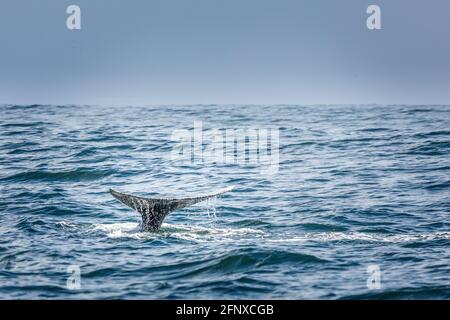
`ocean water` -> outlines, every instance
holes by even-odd
[[[23,106],[1,105],[0,115],[0,299],[39,299],[271,299],[450,299],[450,106],[381,106],[377,105],[293,106],[200,105],[147,107],[49,106],[41,105]],[[279,159],[277,172],[263,173],[262,164],[241,162],[216,164],[205,161],[181,163],[170,156],[177,144],[171,137],[175,129],[192,130],[196,121],[202,121],[203,129],[279,128]],[[138,214],[118,202],[107,192],[110,187],[140,195],[178,197],[209,193],[232,185],[236,188],[227,194],[169,215],[158,233],[140,232]],[[69,272],[70,268],[80,268],[80,281]]]

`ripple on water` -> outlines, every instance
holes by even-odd
[[[449,203],[450,107],[446,106],[325,106],[288,106],[202,105],[155,107],[27,106],[8,105],[0,107],[0,263],[0,298],[220,298],[334,298],[446,298],[450,256]],[[192,130],[194,121],[202,120],[205,129],[280,127],[279,171],[272,175],[263,174],[261,168],[251,163],[179,163],[171,158],[174,145],[171,134],[177,129]],[[205,192],[234,184],[239,187],[224,197],[171,214],[157,233],[140,232],[138,214],[114,200],[107,191],[112,187],[146,195],[185,195]],[[378,293],[366,290],[367,265],[378,264],[383,271],[383,288]],[[69,265],[81,266],[82,289],[76,292],[65,289]]]

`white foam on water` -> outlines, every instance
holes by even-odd
[[[63,221],[61,221],[56,224],[65,229],[72,229],[77,228],[77,225],[75,223]]]
[[[266,241],[273,242],[296,242],[319,241],[325,242],[332,241],[362,241],[373,242],[396,243],[421,242],[450,239],[450,232],[443,231],[445,232],[438,232],[418,234],[399,234],[397,235],[393,234],[389,235],[379,234],[355,233],[333,232],[327,232],[309,233],[297,236],[292,236],[276,239],[266,239]]]
[[[210,241],[219,242],[235,241],[253,239],[257,236],[261,236],[265,233],[259,230],[248,228],[229,228],[209,227],[195,226],[179,225],[163,224],[161,232],[172,238],[178,238],[184,240],[199,242],[206,242]]]
[[[140,232],[138,223],[113,223],[109,224],[96,224],[91,227],[91,230],[96,232],[100,231],[105,233],[107,237],[112,238],[154,239],[161,238],[173,238],[177,239],[197,242],[220,241],[232,241],[244,238],[248,236],[263,235],[262,231],[249,228],[240,228],[236,229],[232,228],[224,228],[210,227],[194,226],[170,224],[164,223],[159,231],[154,233],[146,232]]]
[[[254,241],[273,242],[292,243],[317,242],[350,241],[359,241],[385,243],[396,243],[423,242],[450,239],[450,231],[435,232],[415,234],[375,234],[355,232],[315,232],[298,235],[294,234],[270,234],[258,229],[246,228],[232,228],[209,226],[198,226],[179,224],[172,224],[164,223],[159,231],[154,233],[148,232],[141,232],[138,223],[130,222],[119,223],[97,224],[91,225],[86,229],[90,232],[102,232],[109,238],[155,239],[168,238],[197,242],[227,242]],[[62,221],[57,224],[66,229],[81,229],[83,227],[70,222]]]
[[[132,223],[128,222],[126,223],[122,223],[100,224],[96,224],[92,226],[92,231],[100,231],[106,233],[107,236],[113,238],[118,238],[132,236],[138,233],[139,233],[139,224],[137,223]]]

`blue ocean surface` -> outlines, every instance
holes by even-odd
[[[294,106],[204,105],[137,107],[17,105],[1,105],[0,111],[0,299],[353,299],[450,299],[450,106],[382,106],[378,105]],[[279,128],[279,166],[276,172],[267,173],[256,163],[216,163],[197,161],[181,164],[171,156],[178,143],[171,138],[175,130],[193,131],[194,123],[201,121],[203,129]],[[180,197],[206,194],[234,185],[233,191],[211,200],[170,214],[158,233],[140,232],[140,215],[116,200],[108,192],[109,188],[150,197]],[[71,287],[74,267],[80,271],[79,287]]]

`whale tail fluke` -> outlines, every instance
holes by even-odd
[[[230,191],[234,188],[230,187],[212,194],[196,197],[175,199],[155,198],[148,198],[127,194],[111,189],[109,190],[113,197],[114,197],[129,207],[140,213],[142,218],[142,222],[141,227],[143,231],[149,231],[153,232],[159,230],[165,217],[171,212],[206,200]]]

